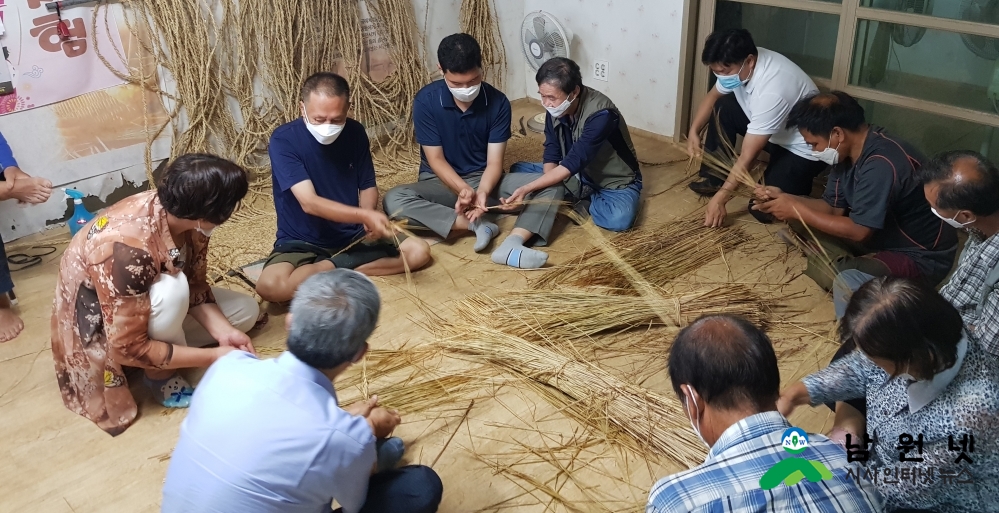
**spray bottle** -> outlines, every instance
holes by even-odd
[[[76,236],[74,235],[95,216],[91,213],[83,206],[83,198],[87,195],[75,189],[63,188],[65,193],[74,200],[74,211],[72,216],[67,222],[72,236]]]

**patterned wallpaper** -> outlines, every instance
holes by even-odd
[[[537,86],[534,80],[534,72],[524,61],[520,40],[522,22],[527,13],[544,9],[560,20],[572,31],[571,56],[583,69],[584,83],[607,94],[621,109],[629,125],[662,135],[672,136],[674,132],[675,106],[678,99],[679,57],[684,0],[494,0],[506,49],[509,68],[505,91],[511,100],[529,96],[537,98]],[[436,48],[441,38],[458,30],[458,12],[461,0],[413,0],[418,25],[423,28],[425,17],[429,28],[427,40],[428,57],[432,67],[436,68]],[[591,68],[595,60],[609,61],[610,75],[608,82],[592,80]]]
[[[582,67],[584,84],[599,90],[610,97],[622,112],[630,126],[667,136],[673,136],[678,95],[681,35],[684,0],[524,0],[525,14],[539,9],[550,12],[574,33],[569,56]],[[592,67],[595,59],[609,62],[609,79],[606,83],[592,79]],[[537,87],[531,72],[525,78],[528,95],[537,98]],[[515,53],[507,52],[512,63],[523,56],[518,46]],[[515,29],[519,35],[520,18]]]

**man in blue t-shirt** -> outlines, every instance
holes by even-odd
[[[430,262],[430,246],[420,238],[406,238],[396,232],[387,217],[376,209],[378,197],[369,141],[363,126],[347,116],[350,105],[349,84],[341,76],[328,72],[319,72],[304,81],[301,91],[302,117],[281,126],[271,136],[269,151],[272,167],[273,194],[277,216],[277,239],[255,289],[263,299],[274,302],[289,301],[300,284],[309,276],[336,268],[354,269],[371,276],[403,273],[407,264],[412,271],[421,268]]]
[[[472,232],[477,236],[473,251],[482,252],[499,232],[498,227],[483,216],[490,210],[508,212],[523,208],[511,233],[492,254],[493,262],[520,268],[541,268],[547,260],[548,254],[525,246],[536,235],[539,245],[547,245],[564,189],[561,185],[547,187],[515,202],[498,202],[497,196],[508,198],[519,188],[532,180],[529,174],[503,174],[503,158],[507,142],[511,136],[511,106],[505,95],[482,80],[482,62],[480,45],[469,34],[455,34],[445,38],[438,47],[438,60],[444,79],[425,86],[415,97],[413,114],[417,141],[421,146],[421,164],[418,182],[393,188],[385,196],[385,212],[391,216],[407,219],[411,224],[428,228],[441,237],[451,234]]]

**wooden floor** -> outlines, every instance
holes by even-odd
[[[44,264],[13,274],[26,330],[17,340],[0,346],[0,496],[0,512],[158,512],[162,484],[184,412],[164,410],[136,387],[141,414],[134,426],[113,439],[90,422],[64,409],[55,380],[49,340],[49,321],[59,253],[44,258]],[[441,512],[498,511],[566,511],[562,506],[553,506],[552,494],[532,489],[530,479],[547,484],[583,511],[640,511],[650,485],[658,478],[680,469],[676,466],[648,464],[639,456],[612,448],[592,457],[584,469],[573,466],[571,483],[552,465],[509,462],[503,459],[513,442],[530,443],[541,431],[526,435],[531,425],[568,436],[581,431],[574,422],[551,415],[554,408],[523,391],[502,390],[493,398],[477,402],[455,437],[447,444],[468,404],[467,399],[455,404],[450,412],[428,417],[405,418],[397,433],[408,441],[407,461],[435,465],[446,487]],[[701,269],[692,279],[787,283],[784,291],[801,293],[794,306],[807,314],[800,317],[801,329],[786,326],[774,336],[785,385],[826,363],[837,345],[828,337],[832,326],[831,300],[800,273],[805,259],[787,252],[780,242],[725,255]],[[422,307],[446,313],[449,302],[466,294],[524,286],[529,273],[492,265],[487,254],[473,254],[470,239],[435,245],[433,266],[412,276]],[[433,338],[417,324],[424,314],[407,294],[404,277],[377,279],[384,301],[380,325],[370,341],[373,348],[424,344]],[[684,177],[686,163],[645,168],[644,206],[639,223],[646,225],[672,220],[702,208],[704,203],[681,185],[665,191]],[[592,246],[583,230],[560,219],[558,238],[549,249],[552,264],[563,262]],[[274,355],[284,342],[283,316],[275,315],[264,329],[252,334],[256,347]],[[631,362],[653,372],[644,386],[672,397],[663,360]],[[831,421],[826,410],[801,409],[792,420],[809,431],[825,430]],[[661,142],[636,136],[639,155],[645,161],[663,160],[667,153]],[[768,230],[744,213],[730,219],[762,237]],[[517,469],[524,477],[495,473],[498,465]],[[745,200],[735,199],[729,210],[744,212]],[[519,105],[514,119],[533,108]],[[512,218],[500,223],[505,232],[512,227]]]

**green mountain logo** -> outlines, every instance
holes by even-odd
[[[788,486],[792,486],[805,479],[811,482],[817,482],[833,477],[831,472],[822,462],[809,460],[795,456],[786,458],[776,464],[771,468],[760,478],[759,484],[762,490],[769,490],[778,486],[782,483]],[[805,451],[809,447],[808,435],[800,428],[793,427],[786,430],[782,437],[782,446],[789,454],[796,455]]]

